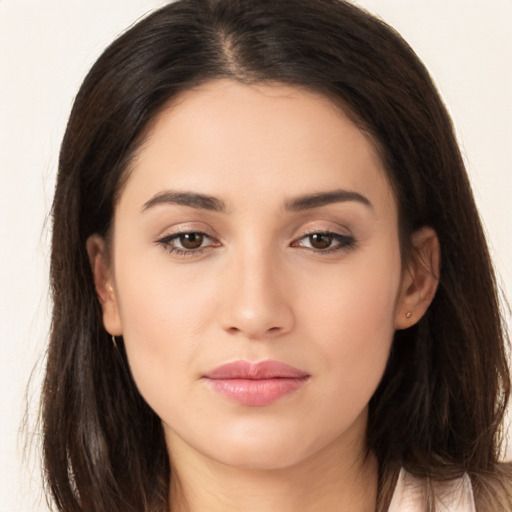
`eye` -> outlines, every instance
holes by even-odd
[[[207,234],[202,232],[191,231],[177,233],[164,237],[156,241],[159,244],[164,246],[169,252],[178,254],[179,255],[187,255],[198,254],[208,247],[219,246],[220,244]]]
[[[197,233],[185,233],[178,236],[174,239],[175,243],[180,246],[180,248],[188,250],[195,250],[200,248],[203,244],[206,238],[207,238],[205,234],[201,233]]]
[[[300,238],[296,241],[292,243],[292,246],[310,249],[316,252],[328,253],[343,250],[347,250],[353,248],[355,244],[355,240],[353,236],[330,232],[315,232],[306,235]]]

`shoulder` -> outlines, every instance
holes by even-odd
[[[402,468],[399,475],[394,493],[389,507],[388,512],[424,512],[429,499],[429,494],[435,496],[436,511],[441,512],[476,512],[471,481],[468,475],[465,475],[460,478],[444,482],[432,482],[432,485],[428,485],[427,480],[415,477]]]

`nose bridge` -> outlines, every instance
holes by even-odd
[[[236,250],[229,262],[227,271],[229,275],[226,283],[229,288],[226,292],[222,306],[222,320],[223,328],[232,333],[242,334],[249,338],[263,338],[282,334],[290,330],[293,324],[293,316],[292,305],[283,282],[284,277],[281,258],[269,247],[259,247],[250,242]]]

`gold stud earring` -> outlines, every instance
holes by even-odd
[[[409,318],[407,319],[411,318],[412,314],[410,311],[406,313],[406,318]]]

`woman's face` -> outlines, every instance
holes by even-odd
[[[341,450],[364,444],[368,403],[385,369],[395,328],[403,326],[408,290],[401,263],[396,204],[381,162],[369,139],[338,109],[325,98],[283,85],[243,85],[222,79],[183,94],[160,114],[136,158],[116,208],[110,262],[106,261],[101,241],[93,237],[88,246],[104,311],[104,325],[110,333],[123,336],[132,373],[141,394],[162,420],[171,453],[192,453],[235,466],[266,468],[288,467],[336,445]]]

